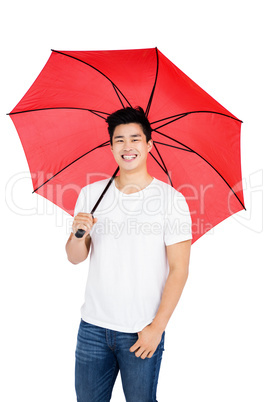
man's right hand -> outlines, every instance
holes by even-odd
[[[86,231],[81,239],[84,239],[90,232],[93,226],[97,221],[97,218],[92,218],[94,217],[90,214],[86,213],[78,213],[75,217],[73,222],[72,229],[74,234],[76,233],[78,229],[82,229]]]

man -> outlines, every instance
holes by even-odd
[[[123,388],[127,402],[156,401],[156,391],[164,343],[165,328],[178,302],[187,279],[191,240],[191,221],[188,207],[183,196],[169,185],[154,178],[147,172],[147,157],[153,145],[150,125],[142,109],[125,108],[115,112],[107,118],[112,153],[120,169],[120,173],[115,179],[98,207],[95,219],[89,212],[109,180],[99,181],[83,188],[77,201],[71,235],[66,245],[67,257],[74,265],[83,262],[90,253],[90,264],[84,304],[81,310],[82,318],[78,334],[76,353],[76,390],[78,402],[105,402],[110,400],[114,383],[120,369]],[[86,234],[80,239],[74,235],[78,229],[84,229]]]

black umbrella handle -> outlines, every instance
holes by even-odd
[[[93,215],[99,204],[107,191],[119,170],[119,166],[118,166],[113,175],[107,184],[105,188],[97,201],[90,214],[91,214],[94,219],[94,217]],[[78,229],[75,234],[75,235],[77,238],[81,238],[84,236],[85,232],[86,231],[82,229]]]
[[[86,231],[82,229],[78,229],[75,234],[76,237],[78,238],[82,238],[84,236],[85,232]]]

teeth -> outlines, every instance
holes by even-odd
[[[125,155],[123,155],[123,159],[129,160],[132,159],[136,158],[136,155],[129,156]]]

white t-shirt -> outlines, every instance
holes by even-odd
[[[143,190],[130,194],[126,194],[118,190],[113,182],[104,196],[94,215],[98,220],[91,232],[91,247],[89,257],[89,269],[85,295],[85,302],[81,309],[82,319],[86,322],[109,329],[129,333],[139,332],[153,321],[159,306],[163,289],[169,272],[166,250],[166,246],[191,239],[191,219],[188,206],[183,195],[167,184],[154,178],[152,182]],[[109,180],[102,180],[84,187],[81,191],[75,207],[75,215],[79,212],[90,212]]]

